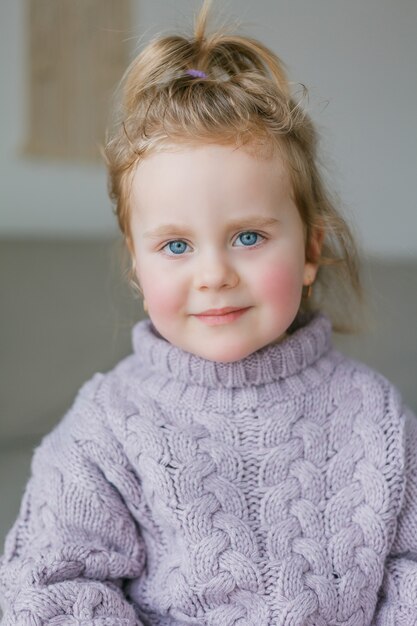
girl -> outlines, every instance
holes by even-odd
[[[16,523],[8,535],[0,575],[6,626],[123,626],[155,625],[261,626],[390,625],[417,624],[417,423],[388,381],[365,366],[348,359],[331,347],[331,329],[349,326],[348,304],[361,297],[353,239],[322,181],[317,165],[315,130],[307,114],[294,101],[281,61],[258,41],[220,31],[205,35],[208,1],[200,12],[192,39],[176,36],[157,38],[136,58],[125,75],[121,116],[106,147],[112,195],[132,261],[132,269],[150,317],[133,328],[133,353],[107,374],[96,374],[80,391],[71,409],[34,452],[32,472]]]

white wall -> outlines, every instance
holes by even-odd
[[[323,133],[323,153],[336,189],[349,209],[366,252],[376,256],[395,257],[417,257],[417,204],[413,185],[417,170],[417,127],[416,123],[417,81],[416,63],[417,53],[417,2],[413,0],[259,0],[213,0],[221,19],[237,18],[243,22],[245,32],[263,40],[286,62],[291,78],[308,86],[310,91],[310,111]],[[1,83],[0,138],[0,174],[1,178],[0,237],[40,237],[101,236],[117,232],[106,192],[105,171],[99,166],[40,162],[21,157],[19,153],[24,140],[25,128],[25,17],[26,3],[22,0],[2,0],[0,4],[0,77]],[[157,31],[192,24],[192,14],[200,5],[199,0],[135,0],[136,19],[128,35],[134,42],[145,42]]]

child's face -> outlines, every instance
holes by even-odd
[[[137,276],[147,302],[149,315],[158,332],[171,343],[187,351],[210,360],[228,362],[239,360],[267,345],[281,340],[299,310],[303,284],[313,282],[317,269],[316,265],[305,261],[305,237],[303,223],[292,198],[288,176],[280,156],[261,159],[233,146],[208,145],[178,146],[167,151],[152,154],[141,162],[134,175],[132,191],[132,214],[131,225]],[[240,315],[220,317],[216,320],[196,316],[210,309],[221,309],[226,307],[245,309]],[[159,235],[152,232],[168,224],[172,225]],[[263,218],[266,224],[258,223]]]

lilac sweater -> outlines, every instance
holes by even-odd
[[[417,625],[417,420],[402,404],[397,392],[382,376],[336,352],[331,345],[331,325],[325,317],[317,315],[278,345],[268,346],[236,363],[217,363],[200,358],[167,343],[146,319],[133,329],[134,353],[106,374],[97,374],[82,387],[71,409],[34,452],[31,475],[16,522],[8,535],[0,567],[0,582],[5,626],[186,626],[310,626]]]

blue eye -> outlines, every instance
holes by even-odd
[[[244,243],[242,244],[246,247],[254,245],[257,241],[257,238],[263,236],[258,233],[252,231],[249,231],[242,233],[237,237]]]
[[[186,242],[185,242],[181,240],[176,240],[169,242],[164,246],[163,250],[167,247],[169,247],[169,249],[173,254],[174,255],[180,255],[185,251],[184,246],[187,246]]]

